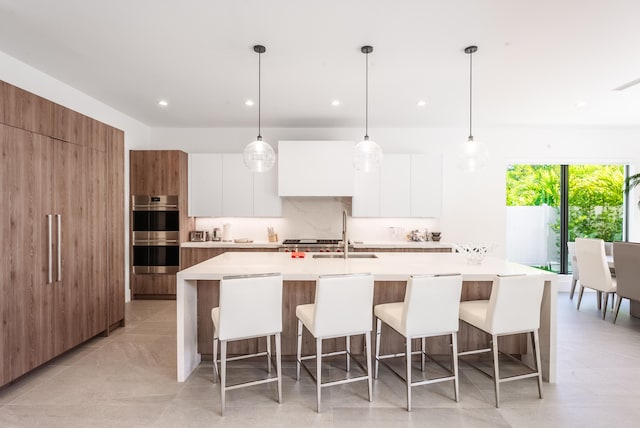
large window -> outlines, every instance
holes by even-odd
[[[576,237],[586,237],[599,238],[609,242],[623,239],[624,199],[624,188],[625,168],[621,165],[524,165],[518,164],[509,167],[506,174],[507,236],[507,257],[511,260],[551,270],[555,272],[568,273],[572,269],[567,264],[566,252],[563,247],[567,241],[574,241]]]

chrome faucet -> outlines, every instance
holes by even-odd
[[[348,247],[347,226],[347,213],[346,209],[344,209],[342,215],[343,224],[342,227],[342,238],[344,247],[343,252],[345,260],[347,257],[348,259]]]

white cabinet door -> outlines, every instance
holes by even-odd
[[[266,172],[253,173],[253,216],[258,217],[278,217],[282,216],[282,203],[281,199],[278,195],[278,169],[276,164],[272,169]]]
[[[352,199],[352,217],[380,217],[380,170],[368,172],[356,171],[355,176],[355,184],[354,195]],[[386,158],[386,154],[383,159],[383,163]]]
[[[411,156],[411,217],[440,217],[442,210],[442,158],[439,154],[438,156],[420,154]]]
[[[278,196],[353,196],[354,192],[355,170],[352,163],[354,143],[350,141],[278,141]]]
[[[200,153],[194,153],[189,155],[189,204],[188,215],[194,217],[216,217],[222,215],[222,154]]]
[[[411,217],[411,155],[407,154],[384,154],[383,163],[381,170],[380,189],[380,216],[385,217]]]
[[[242,154],[230,154],[226,153],[222,155],[222,170],[223,174],[222,181],[222,215],[225,217],[249,217],[253,216],[253,174],[244,164]]]

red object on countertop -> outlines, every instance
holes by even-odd
[[[295,252],[295,251],[291,253],[291,258],[305,258],[305,252]]]

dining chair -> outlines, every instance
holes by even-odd
[[[579,310],[585,286],[586,287],[604,293],[604,301],[602,305],[597,305],[602,307],[603,315],[603,319],[605,319],[609,295],[616,293],[616,281],[612,277],[606,257],[604,241],[602,239],[584,238],[576,238],[576,255],[580,271],[580,287],[577,308]],[[601,302],[599,296],[597,301]]]
[[[537,378],[539,398],[542,398],[542,379],[539,337],[540,311],[543,294],[544,280],[543,275],[514,275],[512,276],[498,276],[494,278],[489,300],[479,300],[460,302],[460,320],[491,335],[490,347],[485,349],[471,350],[457,353],[459,356],[472,355],[485,352],[492,352],[493,360],[493,376],[480,369],[480,371],[494,380],[495,402],[498,408],[500,401],[500,383],[534,377]],[[499,336],[518,334],[530,334],[534,355],[535,369],[523,363],[521,363],[530,369],[529,373],[500,377],[498,340]]]
[[[273,382],[277,382],[277,402],[282,403],[281,348],[282,316],[282,296],[283,278],[280,273],[259,274],[223,277],[220,283],[220,291],[219,306],[212,309],[211,314],[214,327],[213,344],[213,362],[214,376],[220,380],[221,414],[225,413],[226,392],[233,389]],[[276,359],[276,377],[272,377],[230,385],[226,385],[227,362],[266,355],[267,359],[267,370],[270,375],[272,362],[271,347],[271,337],[275,335]],[[231,357],[227,357],[227,342],[258,337],[266,337],[266,352],[261,352]],[[218,341],[220,345],[220,371],[217,366]]]
[[[407,412],[412,410],[412,387],[448,381],[453,381],[455,402],[459,401],[457,340],[459,307],[462,287],[462,277],[459,273],[450,275],[412,275],[407,282],[404,302],[380,304],[375,306],[376,328],[375,359],[374,378],[378,378],[379,363],[383,363],[406,384],[406,394]],[[446,367],[435,359],[431,360],[447,372],[444,376],[416,381],[412,381],[412,355],[420,353],[421,371],[425,372],[425,357],[429,357],[426,352],[426,337],[449,336],[452,349],[450,367]],[[405,353],[380,355],[382,322],[405,339]],[[386,364],[384,359],[405,357],[405,373],[404,377],[391,366]],[[412,352],[412,339],[421,339],[421,351]]]
[[[623,298],[640,301],[640,243],[626,242],[613,242],[613,255],[617,288],[616,294],[617,294],[613,323],[615,324],[619,311],[621,302]]]
[[[296,306],[296,316],[298,320],[297,337],[296,379],[300,380],[300,367],[304,367],[316,384],[317,406],[317,413],[321,408],[321,389],[326,387],[359,381],[368,381],[368,400],[372,402],[371,349],[371,343],[373,296],[374,282],[373,275],[367,274],[348,274],[326,275],[319,276],[316,282],[315,303]],[[322,361],[323,357],[343,354],[346,356],[346,371],[350,372],[350,364],[351,358],[367,373],[362,376],[349,376],[343,379],[326,382],[322,382]],[[366,368],[356,359],[351,356],[350,340],[353,335],[364,335],[365,340]],[[322,340],[345,336],[346,350],[323,354]],[[302,341],[303,327],[307,329],[315,339],[316,345],[316,355],[302,356]],[[303,362],[316,358],[316,371],[315,375]]]
[[[572,279],[570,293],[569,298],[573,299],[576,286],[579,280],[579,268],[576,257],[575,252],[575,242],[567,242],[568,253],[571,260],[572,272]]]

